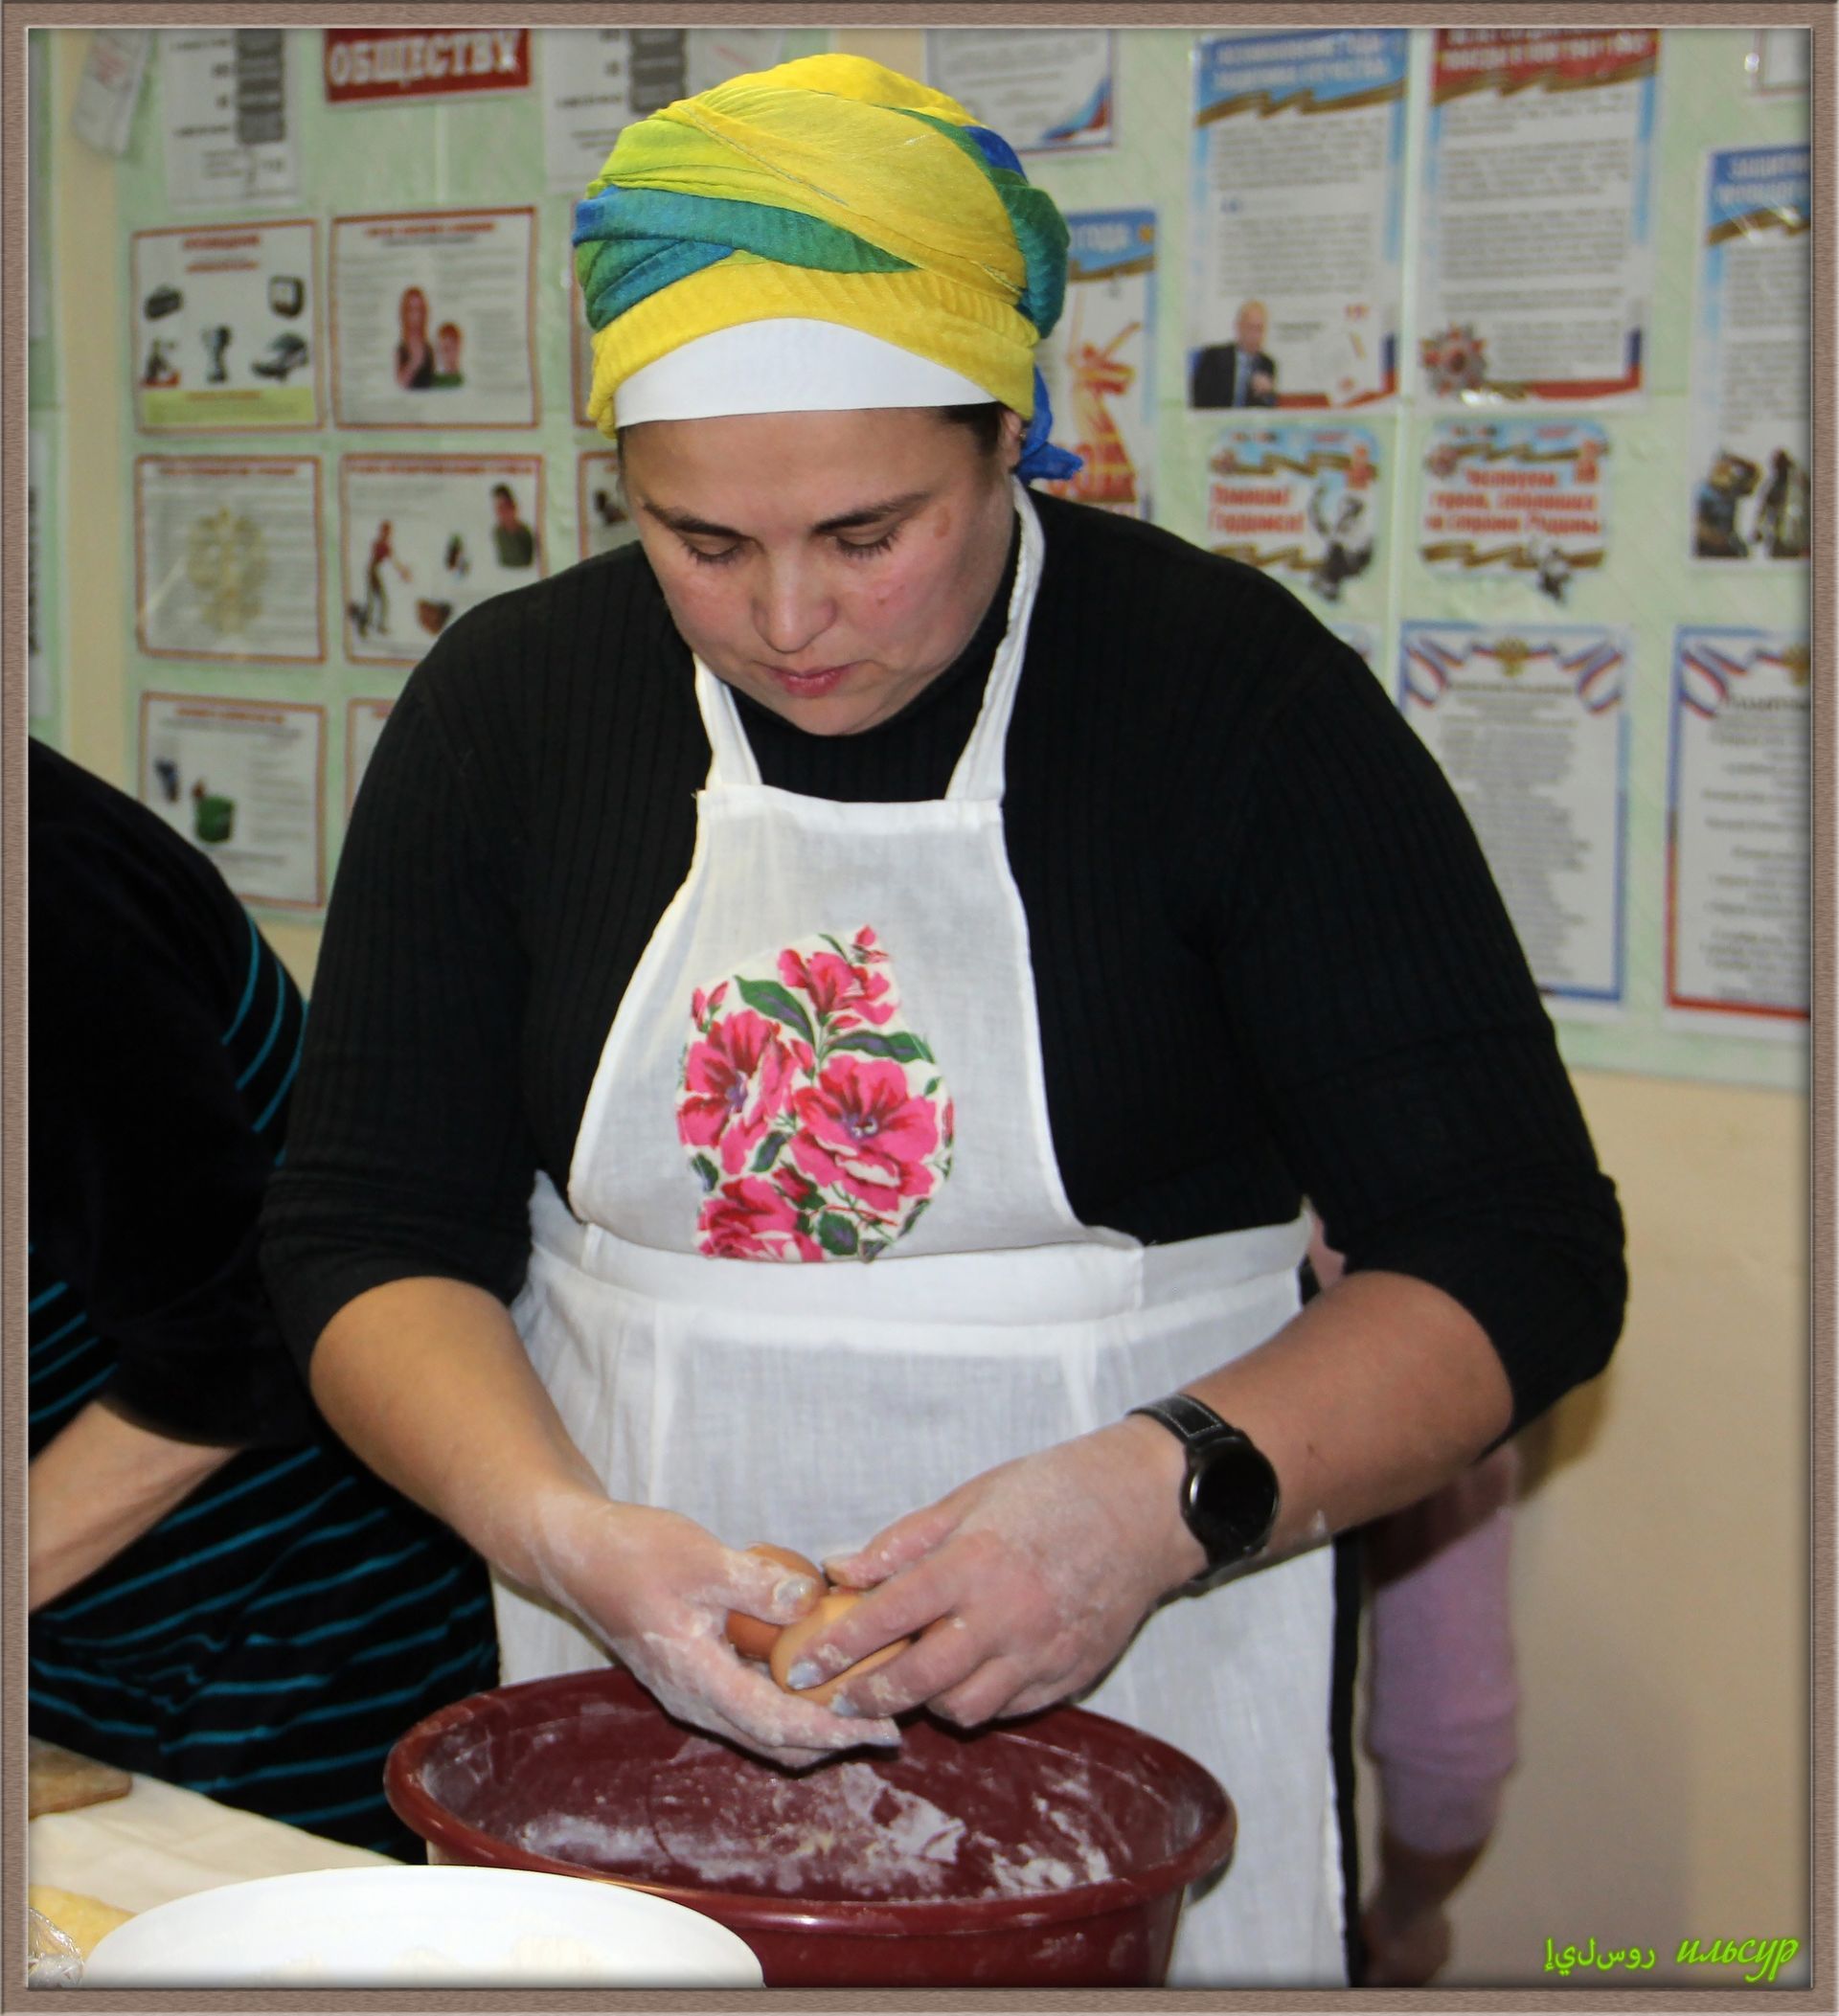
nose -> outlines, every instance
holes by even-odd
[[[836,607],[822,579],[798,557],[769,559],[756,592],[753,613],[757,633],[777,657],[792,660],[824,634],[835,620]]]

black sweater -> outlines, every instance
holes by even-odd
[[[1602,1366],[1618,1333],[1625,1290],[1620,1212],[1593,1149],[1537,994],[1466,820],[1434,762],[1370,671],[1281,585],[1152,528],[1043,496],[1046,562],[1007,748],[1006,844],[1031,931],[1053,1141],[1078,1216],[1157,1243],[1288,1219],[1307,1196],[1352,1268],[1388,1268],[1438,1284],[1475,1315],[1503,1359],[1521,1423]],[[690,861],[708,751],[684,646],[636,545],[489,600],[445,633],[404,690],[359,794],[329,910],[285,1167],[270,1188],[263,1263],[286,1335],[304,1363],[326,1323],[353,1296],[395,1278],[434,1273],[513,1297],[526,1265],[528,1190],[539,1167],[563,1192],[590,1080],[624,988]],[[812,737],[743,699],[741,713],[766,783],[841,801],[939,797],[976,715],[1007,602],[1006,586],[961,660],[896,718],[855,736]]]

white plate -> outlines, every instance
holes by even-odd
[[[447,1866],[318,1870],[217,1887],[147,1910],[107,1934],[95,1947],[84,1973],[83,1986],[529,1986],[758,1987],[763,1983],[760,1963],[743,1939],[717,1922],[678,1904],[615,1885],[534,1871]]]

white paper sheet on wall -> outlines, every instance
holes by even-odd
[[[152,32],[137,30],[98,30],[92,34],[72,113],[71,125],[76,136],[98,150],[120,156],[126,151],[144,78]]]

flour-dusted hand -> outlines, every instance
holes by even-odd
[[[903,1634],[919,1638],[912,1649],[841,1691],[834,1704],[843,1714],[884,1717],[921,1705],[963,1726],[1033,1711],[1085,1689],[1114,1662],[1156,1602],[1205,1566],[1202,1551],[1178,1517],[1181,1450],[1173,1438],[1147,1419],[1129,1419],[997,1467],[885,1529],[858,1552],[826,1561],[832,1580],[874,1592],[806,1654],[816,1684]]]
[[[820,1594],[818,1583],[769,1559],[728,1547],[694,1522],[677,1513],[572,1494],[544,1516],[533,1557],[543,1591],[579,1617],[672,1715],[791,1769],[809,1765],[841,1749],[899,1741],[894,1723],[847,1719],[780,1689],[762,1665],[742,1660],[725,1636],[726,1614],[735,1609],[783,1625],[806,1613]]]

